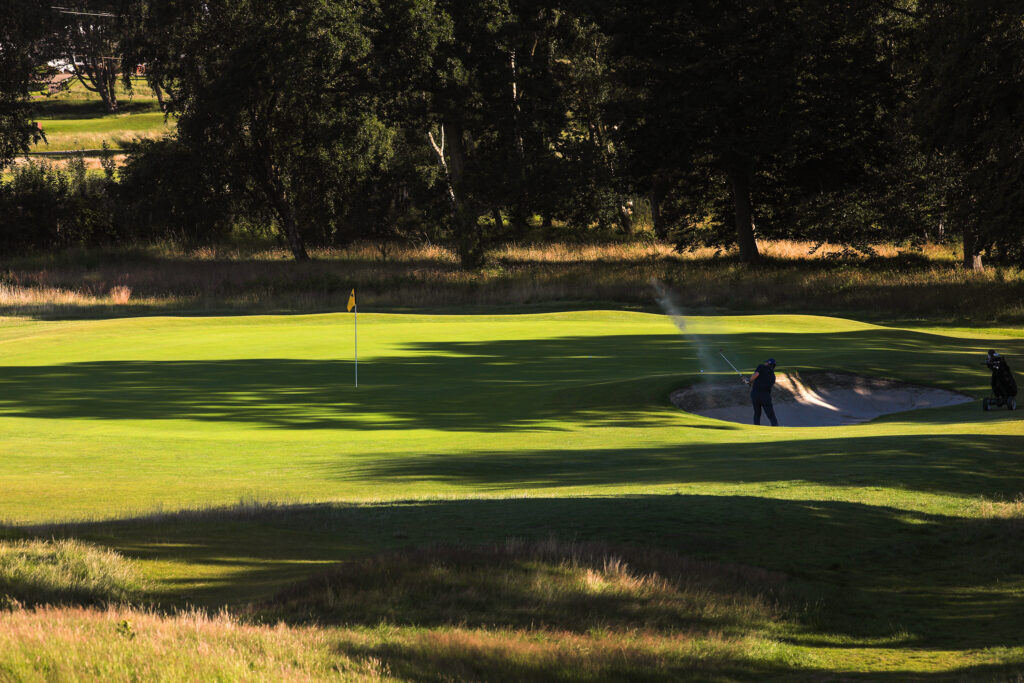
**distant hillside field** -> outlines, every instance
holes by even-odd
[[[47,139],[33,146],[32,153],[84,150],[92,152],[101,149],[104,143],[113,150],[122,149],[125,144],[135,139],[158,139],[174,131],[174,120],[166,121],[155,96],[143,79],[133,81],[133,90],[129,93],[119,86],[119,111],[112,114],[106,112],[98,95],[89,91],[76,79],[71,79],[67,88],[56,94],[48,96],[38,95],[33,98],[37,120]]]

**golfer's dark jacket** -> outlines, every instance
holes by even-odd
[[[755,372],[757,376],[751,384],[751,393],[768,394],[776,381],[774,370],[766,364],[761,364],[756,368]]]

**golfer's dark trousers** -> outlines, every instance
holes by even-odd
[[[754,411],[753,424],[760,425],[761,414],[763,409],[772,426],[778,426],[778,422],[773,408],[770,391],[754,391],[750,393]]]

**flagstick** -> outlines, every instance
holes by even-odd
[[[358,308],[357,304],[353,306],[354,316],[354,335],[355,339],[354,346],[355,352],[354,356],[355,360],[355,387],[358,387]]]

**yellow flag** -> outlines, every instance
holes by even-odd
[[[353,287],[347,305],[347,311],[351,312],[356,306],[355,291]]]

